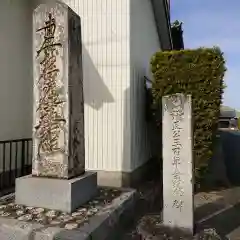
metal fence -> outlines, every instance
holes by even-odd
[[[31,173],[32,159],[32,139],[28,138],[24,139],[10,140],[3,141],[0,141],[0,196],[2,192],[7,191],[15,186],[15,179],[18,177],[26,175]]]

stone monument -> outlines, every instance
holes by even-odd
[[[191,105],[191,95],[186,96],[182,94],[173,94],[175,95],[164,96],[162,101],[163,117],[163,186],[163,224],[169,227],[177,227],[192,233],[194,229],[194,214],[193,191],[193,176],[192,129],[192,122],[191,118],[192,114]]]
[[[19,178],[16,181],[16,203],[21,204],[38,207],[42,207],[64,211],[71,212],[94,196],[97,189],[97,178],[96,173],[89,172],[85,172],[84,116],[84,109],[83,88],[81,30],[80,17],[67,6],[61,2],[50,3],[48,4],[43,4],[37,7],[33,14],[33,74],[34,78],[33,105],[33,148],[32,175]]]

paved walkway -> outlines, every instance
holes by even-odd
[[[224,236],[231,240],[240,240],[240,187],[234,187],[229,189],[207,192],[202,192],[195,195],[195,204],[196,208],[195,215],[195,219],[197,223],[197,231],[208,228],[215,228],[218,233],[222,236]],[[135,214],[134,221],[125,222],[121,223],[117,232],[108,240],[142,240],[142,238],[137,231],[138,223],[145,216],[152,215],[150,214],[160,215],[162,210],[162,191],[161,182],[158,180],[151,180],[141,185],[138,190],[140,198],[135,210],[134,208]]]
[[[240,187],[234,187],[229,189],[207,192],[203,192],[196,194],[195,199],[195,204],[196,208],[195,215],[195,219],[197,223],[197,233],[204,229],[216,229],[216,232],[224,239],[236,240],[240,240]],[[118,234],[117,240],[143,240],[143,238],[139,235],[137,231],[138,226],[140,220],[147,216],[157,215],[161,215],[162,204],[161,203],[161,189],[160,182],[151,182],[147,188],[151,188],[155,184],[155,190],[143,189],[143,196],[136,209],[136,214],[134,223],[126,228],[121,230]],[[160,191],[157,194],[156,191]]]

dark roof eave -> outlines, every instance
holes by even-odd
[[[172,50],[173,48],[172,40],[171,35],[171,29],[170,18],[169,9],[168,5],[167,0],[151,0],[152,4],[153,11],[157,29],[159,39],[162,50]],[[164,24],[166,24],[165,29],[167,29],[167,31],[162,31],[161,27],[162,21],[161,16],[164,16],[164,20],[165,18]],[[167,47],[164,40],[163,41],[164,37],[163,34],[166,34],[167,32],[169,44],[168,42]]]

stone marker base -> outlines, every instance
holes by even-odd
[[[97,192],[97,174],[94,172],[85,172],[85,174],[75,178],[67,180],[68,179],[57,179],[34,177],[31,175],[24,176],[16,179],[15,203],[18,204],[29,206],[46,208],[71,213],[77,208],[91,199]]]
[[[6,217],[0,217],[0,240],[57,240],[81,240],[94,239],[101,240],[112,239],[117,239],[122,232],[124,227],[129,221],[133,221],[133,217],[135,210],[135,204],[138,199],[138,195],[135,190],[129,189],[119,189],[123,192],[111,201],[104,204],[99,207],[99,211],[92,216],[87,216],[88,224],[80,223],[77,229],[67,229],[54,224],[53,225],[49,224],[38,223],[30,220],[31,221],[26,222]],[[76,219],[74,220],[70,220],[65,223],[71,225],[76,223]],[[86,217],[84,213],[82,218]]]

